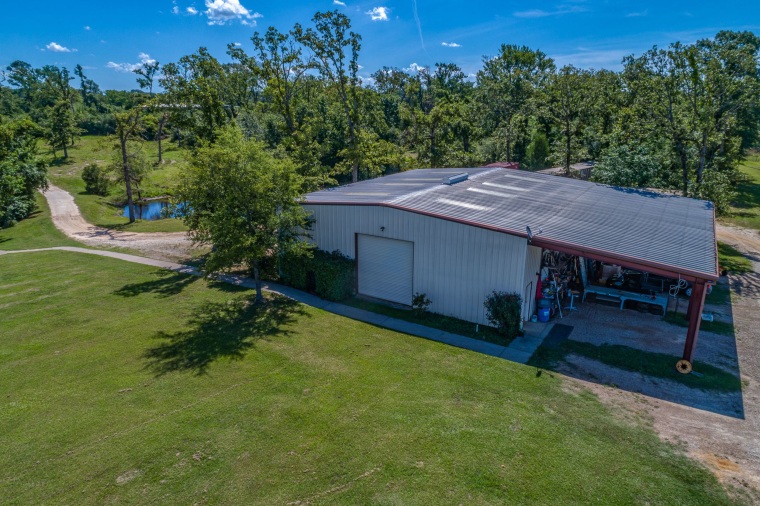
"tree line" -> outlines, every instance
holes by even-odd
[[[712,200],[720,213],[727,209],[740,175],[736,167],[748,149],[758,145],[760,126],[760,38],[751,32],[720,31],[712,38],[685,45],[678,42],[624,58],[622,71],[580,69],[572,65],[560,67],[542,51],[504,43],[493,56],[484,57],[478,73],[469,77],[453,62],[412,69],[383,67],[366,79],[359,76],[362,37],[351,29],[350,19],[337,11],[317,12],[308,28],[297,23],[286,33],[273,27],[254,34],[246,46],[230,44],[223,62],[203,47],[173,63],[146,62],[135,71],[138,91],[101,90],[78,64],[72,76],[66,68],[48,65],[38,69],[18,60],[6,67],[0,85],[0,127],[21,135],[43,137],[56,155],[68,156],[67,150],[81,134],[112,134],[118,146],[114,162],[129,194],[147,164],[134,156],[129,144],[143,140],[172,141],[196,150],[212,144],[232,124],[248,139],[256,141],[276,159],[290,159],[305,192],[327,185],[376,177],[390,172],[422,167],[468,167],[496,161],[516,161],[529,170],[561,165],[569,175],[571,164],[583,160],[595,161],[594,178],[609,184],[677,190],[684,195]],[[156,163],[163,161],[160,147]]]

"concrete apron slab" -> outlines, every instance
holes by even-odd
[[[544,324],[527,329],[526,335],[517,338],[507,347],[447,332],[418,324],[381,315],[335,302],[327,301],[316,296],[287,286],[263,281],[262,289],[335,314],[399,332],[479,353],[525,364],[531,357],[553,325]],[[54,247],[30,250],[0,251],[0,255],[16,253],[29,253],[54,250],[102,256],[197,276],[204,276],[203,272],[195,267],[122,253],[76,247]],[[213,277],[214,280],[249,288],[255,288],[255,280],[242,276],[227,274],[220,274]]]

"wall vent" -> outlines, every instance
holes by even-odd
[[[451,185],[467,180],[469,175],[468,173],[462,173],[454,175],[447,177],[442,178],[442,184]]]

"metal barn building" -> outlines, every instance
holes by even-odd
[[[694,289],[690,304],[690,323],[684,357],[691,361],[704,299],[705,283],[717,280],[718,274],[713,205],[709,202],[636,190],[620,188],[544,174],[495,168],[425,169],[409,171],[307,194],[303,205],[315,218],[312,236],[318,248],[328,251],[338,250],[357,261],[356,289],[359,294],[410,306],[414,293],[424,293],[432,300],[431,311],[478,323],[486,323],[484,299],[494,290],[520,293],[524,299],[523,318],[529,319],[535,298],[537,276],[544,248],[692,282]]]

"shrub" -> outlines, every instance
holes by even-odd
[[[290,286],[307,291],[313,291],[323,298],[335,301],[342,300],[354,294],[354,262],[339,251],[329,253],[321,250],[315,250],[309,254],[287,254],[283,256],[280,269],[282,281]]]
[[[85,184],[85,188],[88,193],[103,196],[107,195],[111,183],[106,169],[102,168],[96,164],[92,163],[86,166],[83,171],[81,176]]]
[[[329,253],[323,251],[317,250],[314,254],[312,265],[312,270],[314,274],[315,290],[320,297],[330,300],[336,301],[345,299],[349,297],[353,294],[354,284],[354,261],[343,255],[340,251],[336,251]]]
[[[521,311],[522,300],[520,294],[493,291],[486,299],[484,304],[487,318],[501,333],[505,334],[508,338],[512,338],[518,335],[520,329]]]
[[[415,316],[419,318],[423,316],[427,313],[428,309],[432,302],[426,295],[425,293],[421,293],[417,292],[414,296],[412,300],[412,305]]]
[[[308,273],[311,267],[312,257],[311,253],[296,254],[294,253],[288,253],[282,256],[280,267],[280,280],[284,283],[295,288],[302,290],[310,290],[307,285]]]

